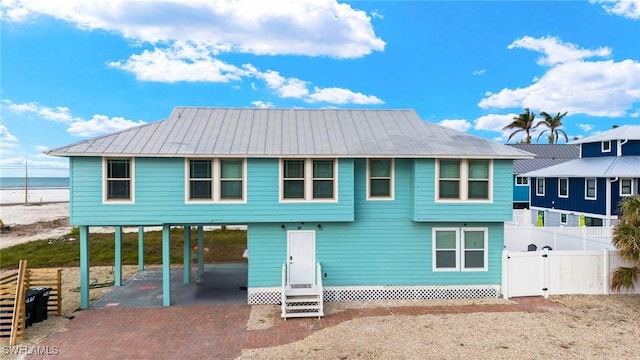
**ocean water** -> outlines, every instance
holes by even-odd
[[[27,185],[29,189],[62,189],[69,188],[69,177],[29,177],[28,180]],[[0,177],[0,189],[25,189],[25,177]]]

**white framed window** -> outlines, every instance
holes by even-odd
[[[608,141],[602,141],[601,144],[601,152],[611,152],[611,142],[610,140]]]
[[[433,267],[433,271],[484,271],[488,270],[488,228],[434,228],[432,232],[433,254],[432,259]]]
[[[246,186],[246,163],[244,159],[216,159],[186,159],[185,164],[185,195],[186,203],[202,203],[219,202],[224,203],[229,202],[234,203],[245,202]]]
[[[539,196],[545,196],[545,178],[536,178],[536,195]]]
[[[568,178],[559,178],[558,181],[558,197],[561,198],[568,198],[569,194],[569,183]]]
[[[518,186],[527,186],[529,185],[529,181],[528,177],[516,176],[515,185]]]
[[[482,159],[441,159],[436,162],[436,201],[483,201],[488,202],[492,201],[492,160]]]
[[[585,178],[585,199],[589,200],[593,200],[597,199],[597,179],[595,178]]]
[[[103,158],[103,203],[132,203],[135,201],[134,168],[135,162],[133,158]]]
[[[566,225],[568,223],[567,218],[567,214],[565,213],[561,213],[560,216],[560,222],[561,224],[565,224]]]
[[[334,159],[284,159],[281,161],[280,182],[280,197],[281,201],[336,201],[337,183],[337,161]]]
[[[394,163],[393,159],[367,159],[367,200],[393,200],[394,196]]]
[[[633,194],[634,186],[634,182],[632,178],[621,178],[620,181],[620,187],[619,185],[620,190],[619,192],[620,196],[632,196]]]

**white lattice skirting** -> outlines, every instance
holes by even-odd
[[[499,285],[458,285],[454,286],[355,286],[333,287],[324,287],[324,301],[361,301],[384,300],[407,300],[430,299],[462,299],[495,298],[500,297],[501,290]],[[278,287],[274,288],[248,288],[248,304],[280,304],[281,298],[281,288]]]

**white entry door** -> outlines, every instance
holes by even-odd
[[[288,252],[288,268],[289,284],[293,286],[300,285],[310,285],[314,284],[315,266],[315,231],[311,230],[294,230],[287,232]]]

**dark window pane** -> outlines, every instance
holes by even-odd
[[[465,268],[483,268],[484,266],[484,251],[465,251]]]
[[[439,183],[439,197],[447,199],[457,199],[460,197],[459,192],[459,181],[449,180],[441,180]]]
[[[220,192],[221,199],[242,199],[242,181],[222,181],[221,184],[221,194]]]
[[[386,179],[370,179],[370,196],[375,197],[390,197],[390,180]]]
[[[464,231],[465,245],[465,249],[484,249],[484,237],[485,233],[482,231],[472,231],[468,230]]]
[[[333,198],[333,180],[313,180],[313,198],[317,199],[320,198]]]
[[[313,160],[313,178],[333,178],[333,160]]]
[[[369,159],[370,169],[370,177],[391,177],[391,159]]]
[[[444,178],[455,179],[460,177],[460,160],[440,160],[440,178]]]
[[[211,178],[212,171],[211,170],[211,160],[190,160],[190,177],[194,179],[204,179]]]
[[[130,160],[126,159],[108,159],[107,162],[108,173],[107,176],[109,178],[130,178]]]
[[[221,179],[242,179],[242,160],[220,160],[221,172]]]
[[[284,178],[304,178],[304,160],[284,160]]]
[[[456,266],[456,262],[455,251],[451,250],[452,251],[442,251],[438,250],[440,251],[436,251],[436,268],[455,268]]]
[[[107,186],[108,184],[108,190],[107,199],[130,199],[130,184],[129,180],[109,180]]]
[[[293,199],[304,198],[304,180],[284,180],[284,192],[283,197],[286,199]]]
[[[457,242],[456,231],[436,231],[436,249],[455,249]]]
[[[190,181],[190,199],[212,199],[212,190],[211,192],[212,185],[211,181]]]
[[[469,160],[469,179],[489,179],[489,160]]]
[[[486,181],[469,181],[468,186],[468,195],[469,199],[489,199],[488,182]]]

